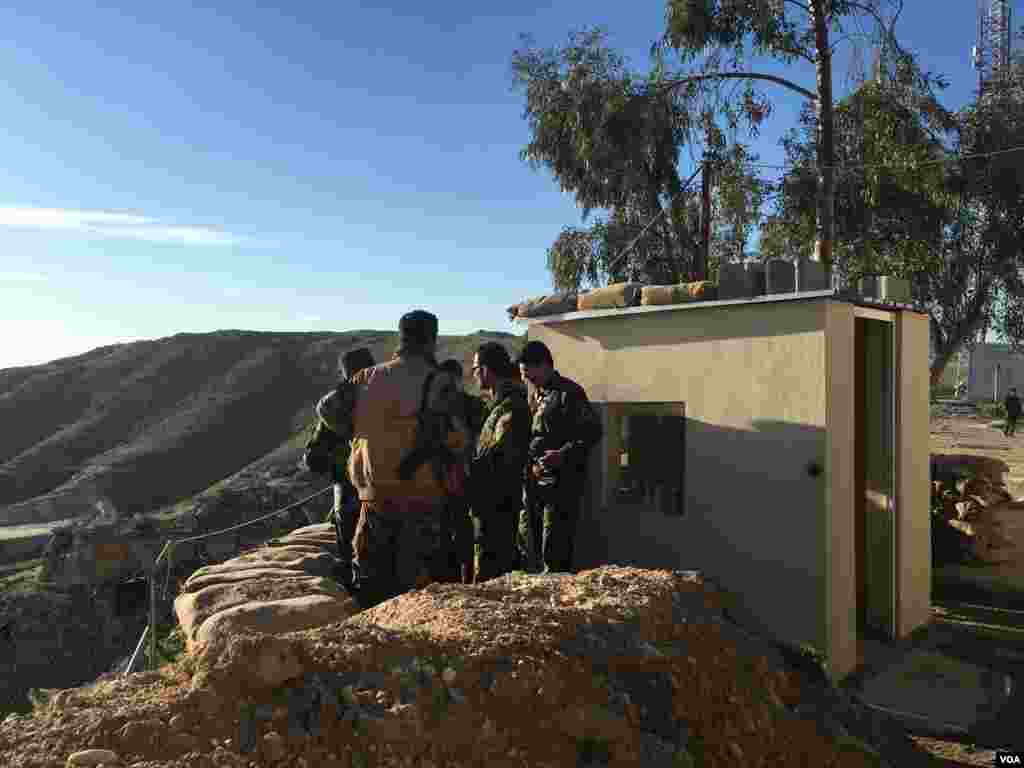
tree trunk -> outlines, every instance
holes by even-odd
[[[944,339],[940,338],[940,333],[935,332],[935,357],[930,366],[930,384],[934,388],[938,383],[946,366],[953,356],[960,351],[966,341],[972,338],[985,326],[987,319],[986,309],[990,300],[992,285],[989,280],[978,286],[970,305],[962,317],[945,335]]]
[[[962,340],[958,343],[951,343],[940,347],[936,346],[936,355],[930,366],[929,377],[931,388],[934,388],[939,384],[945,368],[954,355],[957,353],[962,345]]]
[[[817,128],[817,215],[814,260],[822,262],[828,284],[831,285],[831,270],[835,223],[834,218],[835,176],[833,166],[835,157],[832,88],[832,67],[827,14],[825,8],[828,0],[810,0],[811,23],[815,33],[817,97],[816,106]]]

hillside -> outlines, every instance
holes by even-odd
[[[369,346],[378,360],[390,358],[398,338],[395,332],[365,330],[339,333],[286,333],[227,330],[108,346],[45,364],[0,370],[0,518],[0,525],[39,523],[69,518],[87,511],[98,496],[109,499],[121,514],[149,513],[181,502],[250,465],[263,466],[294,461],[317,398],[334,385],[339,354],[359,346]],[[482,341],[497,340],[516,350],[522,341],[512,334],[482,331],[466,336],[443,336],[439,342],[438,359],[460,358],[468,374],[473,351]]]

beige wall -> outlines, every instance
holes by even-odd
[[[897,317],[897,345],[899,364],[897,387],[898,440],[897,445],[897,494],[898,632],[902,637],[930,619],[931,563],[929,448],[928,318],[924,315],[902,312]]]
[[[827,393],[826,413],[829,427],[826,442],[825,476],[828,487],[824,502],[823,518],[825,522],[822,569],[828,575],[821,583],[826,614],[829,618],[824,646],[829,658],[830,672],[838,679],[853,669],[857,662],[856,576],[854,514],[854,463],[855,426],[854,381],[855,371],[854,348],[854,306],[832,301],[827,307],[826,383]]]
[[[786,641],[826,647],[825,569],[831,567],[825,550],[827,473],[813,477],[807,472],[810,463],[828,466],[825,320],[831,303],[823,299],[698,308],[530,325],[529,336],[549,345],[559,371],[582,384],[594,402],[685,402],[687,421],[686,452],[686,514],[682,519],[615,508],[606,495],[585,507],[578,535],[577,566],[584,567],[610,562],[685,569],[698,568],[741,596],[753,617]],[[611,447],[607,441],[594,457],[595,471]]]

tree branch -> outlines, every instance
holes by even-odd
[[[784,78],[769,74],[736,72],[718,72],[712,73],[693,75],[688,76],[660,84],[654,88],[670,91],[692,82],[699,82],[707,80],[743,79],[750,80],[762,80],[774,83],[797,93],[812,101],[816,102],[818,98],[815,93],[796,84]]]
[[[888,39],[887,42],[901,55],[905,55],[905,52],[896,39],[894,30],[898,18],[903,9],[903,2],[900,2],[897,10],[890,23],[887,24],[876,9],[858,2],[851,0],[848,6],[871,16],[881,29]]]
[[[815,61],[814,57],[799,49],[794,49],[782,46],[774,45],[770,47],[782,53],[791,55],[797,58],[800,58],[808,62],[813,65]]]

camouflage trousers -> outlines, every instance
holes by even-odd
[[[463,496],[450,497],[445,506],[445,543],[449,547],[448,558],[448,572],[443,580],[457,583],[463,581],[464,577],[468,581],[472,573],[474,534],[469,511],[468,500]]]
[[[548,486],[535,486],[531,493],[532,512],[528,517],[535,548],[539,545],[539,558],[543,573],[556,572],[572,572],[575,539],[583,492],[583,477],[571,477],[561,478],[557,484]]]
[[[358,590],[361,604],[367,607],[441,579],[446,569],[448,548],[445,544],[443,528],[443,502],[394,500],[363,501],[353,541],[354,569],[358,577]]]
[[[540,553],[541,520],[538,516],[538,508],[535,502],[535,492],[529,485],[523,488],[522,501],[518,517],[518,525],[516,541],[518,553],[518,567],[530,573],[539,573],[542,569],[542,563]]]
[[[352,496],[352,491],[341,484],[334,484],[334,504],[327,518],[327,522],[331,522],[334,526],[339,555],[343,568],[350,569],[353,558],[353,541],[361,505],[357,496]]]
[[[517,547],[517,533],[521,503],[521,494],[517,492],[508,494],[492,503],[474,505],[471,516],[473,528],[474,549],[473,566],[473,582],[477,583],[485,581],[515,570],[518,558]]]

